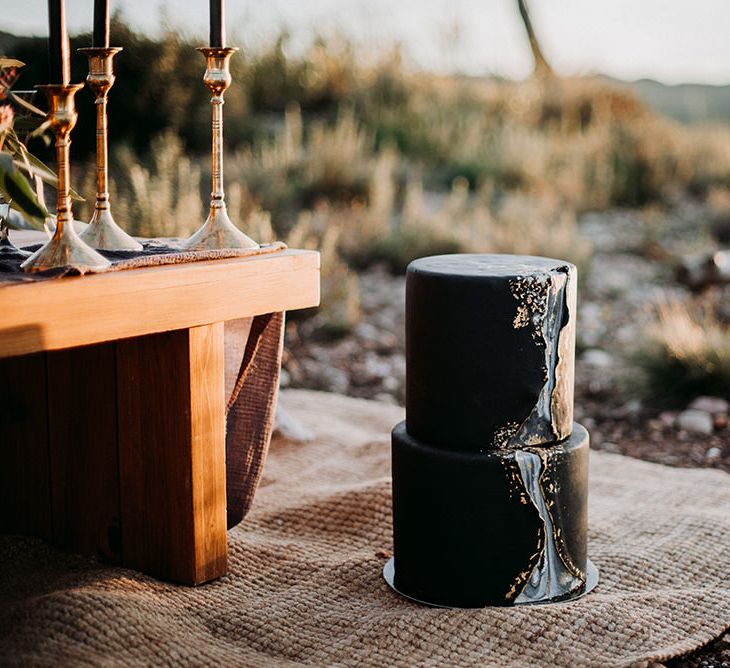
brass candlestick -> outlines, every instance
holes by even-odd
[[[202,47],[198,49],[207,59],[207,67],[203,79],[205,85],[211,91],[212,119],[212,190],[209,216],[203,226],[185,242],[184,248],[196,250],[230,248],[257,248],[258,244],[242,232],[233,224],[228,215],[224,198],[223,177],[223,95],[231,83],[229,58],[239,49],[232,47]]]
[[[113,70],[113,57],[123,49],[116,47],[92,47],[79,49],[89,59],[89,73],[86,80],[87,85],[95,95],[96,113],[97,185],[96,200],[93,216],[88,227],[81,234],[81,239],[94,248],[113,250],[141,250],[143,246],[121,229],[112,216],[108,186],[108,142],[107,103],[108,93],[115,81]]]
[[[57,219],[56,228],[52,238],[21,265],[24,270],[32,272],[66,266],[72,266],[82,272],[107,268],[110,262],[82,241],[74,229],[71,202],[69,180],[70,134],[77,121],[77,115],[74,103],[74,96],[84,86],[81,84],[48,84],[37,87],[45,91],[49,104],[48,118],[56,137],[57,169]]]

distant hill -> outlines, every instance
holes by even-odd
[[[17,44],[25,38],[0,30],[0,55],[8,56],[12,54]]]
[[[691,83],[674,85],[668,85],[649,79],[644,79],[628,82],[608,77],[601,77],[614,84],[625,86],[632,90],[644,101],[661,114],[683,123],[719,122],[730,123],[730,85],[718,86]],[[45,41],[37,37],[19,36],[0,30],[0,55],[12,56],[30,49],[42,47],[45,57]],[[30,68],[34,74],[38,73],[38,65],[45,70],[46,62],[44,57],[41,62]],[[27,75],[24,84],[28,85]],[[464,78],[475,78],[469,75]]]
[[[627,82],[610,79],[614,83],[627,86],[659,113],[683,123],[719,122],[730,123],[730,85],[720,86],[697,84],[688,84],[668,85],[649,79],[644,79],[632,82]]]

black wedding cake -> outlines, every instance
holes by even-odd
[[[587,558],[587,494],[589,434],[572,420],[576,300],[576,268],[567,262],[531,256],[462,254],[422,258],[409,264],[406,285],[406,351],[407,367],[406,420],[395,427],[392,434],[394,556],[385,569],[385,578],[399,593],[428,604],[455,607],[475,607],[560,601],[579,596],[596,584],[598,574]]]

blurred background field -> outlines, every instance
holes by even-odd
[[[730,93],[723,87],[662,85],[648,80],[629,85],[601,76],[560,77],[533,43],[534,73],[522,81],[460,73],[438,74],[414,67],[401,44],[367,52],[343,36],[316,37],[294,50],[290,33],[282,32],[233,58],[234,85],[226,95],[226,187],[230,216],[258,241],[282,239],[291,245],[322,251],[322,308],[290,317],[282,383],[398,402],[404,401],[403,272],[411,258],[453,252],[498,252],[548,255],[576,262],[580,272],[576,417],[591,429],[594,446],[677,465],[730,467],[730,286]],[[113,200],[116,219],[135,235],[186,236],[203,221],[209,189],[209,106],[202,82],[203,58],[193,50],[201,42],[173,29],[152,36],[136,32],[118,16],[112,26],[113,42],[123,45],[110,107]],[[76,218],[89,219],[93,197],[93,106],[90,94],[79,95],[81,120],[74,134],[74,185],[88,200],[76,205]],[[0,51],[28,63],[16,88],[29,88],[46,79],[45,39],[0,33]],[[86,75],[84,59],[75,57],[72,79],[80,82]],[[89,34],[78,34],[71,47],[87,46]],[[41,156],[45,147],[30,145]]]

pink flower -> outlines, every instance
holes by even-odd
[[[0,108],[0,133],[3,133],[9,129],[12,128],[14,119],[14,111],[10,105],[2,105]]]

